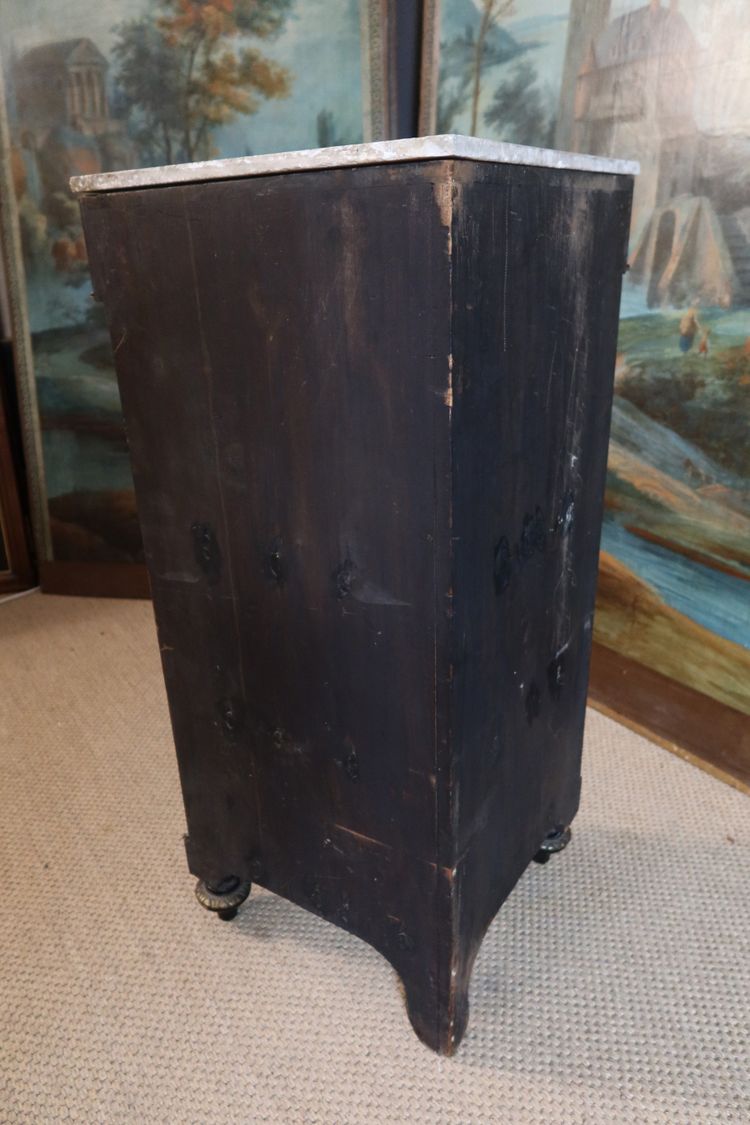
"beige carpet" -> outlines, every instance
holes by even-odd
[[[746,797],[597,714],[589,712],[584,770],[584,800],[570,849],[544,868],[530,868],[488,933],[474,971],[470,1027],[458,1056],[442,1061],[422,1046],[410,1030],[393,970],[368,946],[268,893],[255,891],[237,921],[226,925],[206,914],[194,900],[182,849],[183,816],[150,607],[144,603],[54,598],[37,594],[0,605],[0,861],[4,886],[0,910],[0,1122],[321,1123],[325,1125],[520,1123],[750,1123],[750,805]]]

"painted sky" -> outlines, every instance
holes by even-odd
[[[558,15],[567,15],[570,7],[570,0],[516,0],[516,18],[525,19]],[[689,19],[701,21],[710,18],[716,0],[680,0],[680,8]],[[612,13],[614,17],[644,5],[645,0],[613,0]],[[483,0],[471,0],[475,7],[481,8]],[[454,0],[443,0],[444,8],[449,8]],[[669,0],[664,0],[665,7]],[[510,17],[510,23],[514,17]]]
[[[221,130],[216,139],[222,156],[314,146],[316,142],[316,118],[320,110],[329,109],[335,115],[337,130],[347,140],[360,140],[362,135],[361,65],[358,0],[298,0],[280,38],[260,45],[264,53],[290,68],[296,77],[291,96],[283,101],[266,102],[253,117],[244,118]],[[135,19],[154,6],[147,0],[63,0],[2,0],[0,7],[0,49],[5,72],[11,54],[45,42],[81,36],[91,38],[105,55],[109,55],[119,22]]]
[[[743,16],[750,8],[749,0],[679,0],[679,9],[685,16],[702,46],[708,46],[715,35],[720,24],[731,27],[734,20]],[[512,33],[514,27],[531,20],[546,20],[569,16],[570,0],[516,0],[515,11],[503,22]],[[644,6],[647,0],[612,0],[612,18]],[[451,17],[451,11],[463,6],[465,0],[442,0],[443,19]],[[481,8],[483,0],[467,0],[477,9]],[[662,6],[667,7],[670,0],[662,0]]]

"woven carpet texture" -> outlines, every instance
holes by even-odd
[[[412,1034],[394,971],[366,944],[271,894],[255,889],[235,922],[222,923],[197,905],[183,850],[184,818],[150,604],[32,595],[0,604],[0,860],[4,884],[0,902],[0,1123],[320,1123],[324,1125],[487,1125],[663,1122],[667,1125],[750,1123],[750,805],[743,795],[593,711],[587,715],[583,803],[567,852],[527,871],[485,937],[473,974],[469,1030],[455,1059],[435,1057]]]

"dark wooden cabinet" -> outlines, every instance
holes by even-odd
[[[389,959],[403,979],[413,1028],[434,1049],[450,1054],[466,1028],[469,975],[483,932],[529,862],[562,847],[579,801],[581,751],[621,279],[625,266],[632,183],[627,165],[551,154],[455,138],[330,150],[327,167],[315,167],[321,156],[272,157],[78,180],[94,283],[111,327],[187,816],[187,855],[204,903],[229,917],[255,881],[362,937]]]

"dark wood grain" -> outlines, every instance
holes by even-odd
[[[469,972],[483,931],[550,829],[575,815],[619,294],[632,187],[627,179],[440,160],[138,190],[84,197],[83,214],[95,285],[110,322],[186,810],[190,869],[208,883],[230,875],[260,883],[366,939],[390,960],[403,979],[412,1025],[430,1047],[452,1053],[466,1025]]]
[[[455,800],[452,865],[458,868],[457,980],[464,1008],[470,970],[484,931],[548,831],[570,825],[579,805],[581,752],[609,424],[621,277],[624,269],[630,206],[629,182],[523,168],[461,164],[456,168],[453,211],[453,257],[452,596],[448,709],[450,757]]]

